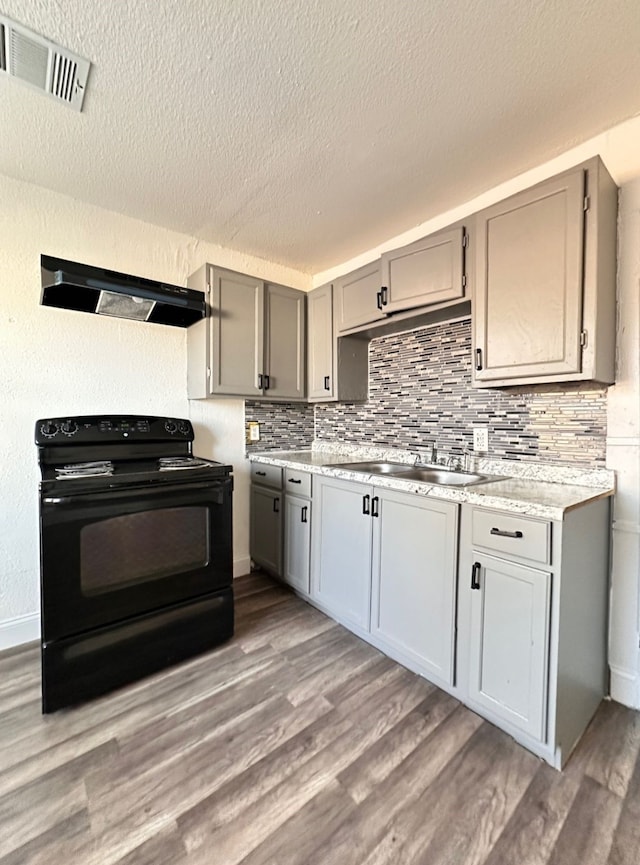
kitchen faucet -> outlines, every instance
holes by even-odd
[[[426,465],[437,465],[438,460],[436,443],[434,441],[431,448],[430,460]],[[419,452],[411,452],[415,454],[414,466],[419,467],[425,465],[420,454]]]

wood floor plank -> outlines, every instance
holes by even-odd
[[[608,865],[636,865],[640,860],[640,756],[636,761],[632,776],[629,783],[626,796],[623,801],[620,816],[616,828],[608,861]]]
[[[385,733],[375,740],[371,746],[338,775],[339,781],[357,803],[361,802],[406,758],[411,754],[422,741],[460,705],[458,701],[441,691],[435,690],[413,710]]]
[[[541,764],[532,781],[483,865],[544,865],[549,861],[549,857],[579,789],[579,781],[558,772],[546,764]]]
[[[254,573],[235,581],[238,632],[223,646],[81,706],[43,717],[40,710],[38,645],[0,654],[0,865],[297,865],[605,865],[640,865],[640,715],[613,703],[603,703],[563,774],[556,772],[443,692],[386,657],[263,574]]]
[[[70,761],[63,766],[0,798],[0,858],[22,846],[48,829],[78,813],[86,810],[87,798],[84,781],[87,772],[112,760],[117,754],[117,744],[113,741]]]
[[[582,781],[571,808],[549,858],[549,865],[601,865],[607,861],[612,845],[613,837],[621,811],[622,799],[586,775]]]

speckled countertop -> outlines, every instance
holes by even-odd
[[[503,480],[463,488],[447,487],[407,480],[387,475],[371,474],[341,468],[335,464],[367,460],[387,460],[406,463],[409,469],[415,457],[406,451],[346,445],[322,449],[314,445],[313,449],[300,451],[271,451],[249,454],[249,460],[286,468],[293,468],[320,475],[369,484],[378,487],[413,493],[461,503],[469,503],[504,511],[554,520],[562,520],[566,512],[597,499],[613,495],[615,491],[615,477],[613,472],[605,469],[592,470],[539,463],[522,463],[511,461],[474,460],[473,470],[484,474],[506,476]]]

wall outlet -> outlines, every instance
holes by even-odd
[[[247,422],[247,442],[258,442],[260,439],[260,424],[257,422]]]
[[[476,452],[481,452],[486,453],[488,450],[488,426],[473,426],[473,450]]]

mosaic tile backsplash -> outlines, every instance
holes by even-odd
[[[496,390],[474,389],[471,384],[471,321],[465,320],[423,328],[407,333],[377,338],[370,343],[369,400],[365,403],[318,404],[315,413],[316,437],[318,441],[391,446],[429,451],[434,441],[440,454],[460,454],[472,445],[472,425],[483,424],[489,428],[489,457],[586,465],[596,468],[606,465],[606,387],[589,383],[527,386]]]
[[[256,421],[260,423],[260,441],[246,444],[246,452],[274,450],[294,450],[311,448],[314,436],[314,411],[312,405],[297,403],[278,403],[246,400],[245,405],[245,422]]]

